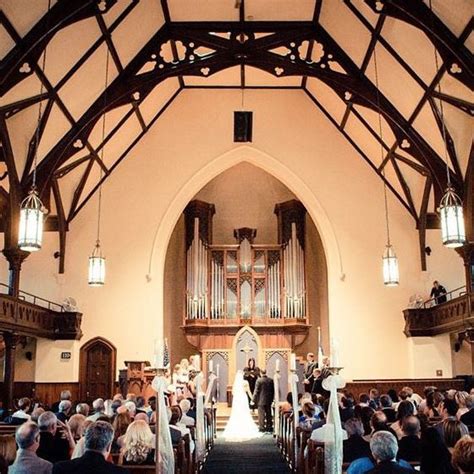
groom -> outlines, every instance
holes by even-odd
[[[261,369],[261,374],[256,383],[253,398],[253,404],[258,406],[259,431],[264,432],[272,432],[273,428],[271,407],[274,399],[274,385],[273,380],[266,375],[266,370]]]

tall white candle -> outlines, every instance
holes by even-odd
[[[276,359],[275,366],[275,371],[278,372],[280,371],[280,359]]]
[[[201,367],[200,356],[199,354],[195,354],[193,360],[193,364],[196,371],[199,372],[201,371]]]
[[[290,369],[296,371],[296,355],[293,353],[291,353],[290,356]]]
[[[333,367],[340,367],[340,363],[339,356],[338,346],[337,342],[335,338],[331,338],[331,348],[330,361],[330,365]]]
[[[213,359],[209,360],[209,369],[208,367],[209,373],[211,373],[213,372],[213,360],[211,360]]]
[[[220,367],[218,363],[216,366],[216,377],[219,378],[219,375]]]

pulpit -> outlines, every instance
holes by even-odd
[[[119,371],[119,385],[121,393],[125,397],[128,393],[132,393],[138,396],[144,396],[146,399],[153,394],[153,389],[151,389],[151,383],[155,375],[155,369],[150,369],[150,361],[124,361],[126,368]]]

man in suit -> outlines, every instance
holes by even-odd
[[[258,406],[259,431],[264,432],[272,432],[273,428],[272,413],[271,409],[274,398],[274,385],[273,380],[267,376],[266,371],[262,369],[261,374],[256,383],[253,398],[253,404]]]
[[[64,473],[71,474],[121,474],[130,473],[127,469],[114,465],[106,460],[109,456],[114,435],[114,431],[110,423],[103,421],[98,421],[91,424],[88,428],[85,434],[85,453],[81,457],[68,461],[63,461],[54,465],[53,470],[53,474],[60,474]]]
[[[306,358],[305,368],[304,371],[304,382],[305,392],[311,393],[311,391],[313,380],[311,380],[313,375],[313,370],[319,366],[315,360],[315,356],[313,352],[308,352]]]
[[[40,432],[38,427],[35,423],[27,421],[18,428],[15,436],[16,442],[19,448],[17,452],[15,462],[9,467],[8,472],[14,474],[28,474],[32,473],[39,474],[49,474],[52,472],[53,464],[36,456],[36,451],[39,446]]]

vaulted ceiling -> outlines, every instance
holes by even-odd
[[[182,91],[189,88],[243,88],[298,89],[331,121],[387,185],[420,227],[420,246],[424,241],[424,229],[433,224],[432,218],[446,185],[446,160],[449,166],[452,181],[460,195],[472,195],[473,167],[472,148],[474,19],[471,0],[432,0],[431,9],[429,0],[205,0],[49,0],[0,0],[0,198],[5,204],[2,214],[8,219],[8,206],[16,205],[31,185],[37,148],[37,185],[50,210],[49,228],[60,231],[64,245],[66,228],[95,192]],[[377,111],[382,115],[380,134]]]

